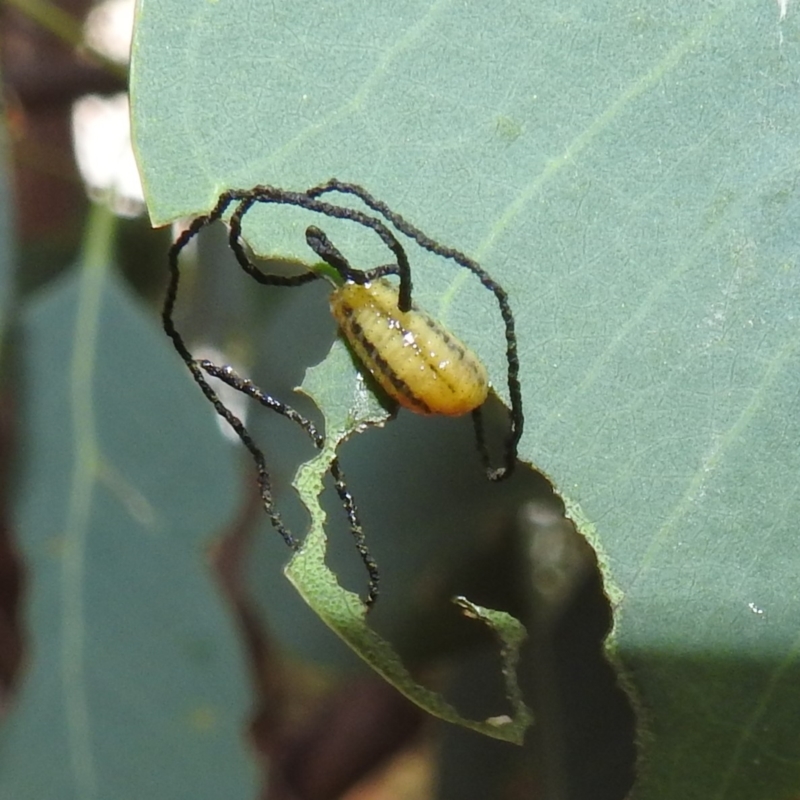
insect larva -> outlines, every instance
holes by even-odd
[[[266,457],[243,423],[222,401],[207,377],[215,378],[300,426],[319,449],[325,441],[313,422],[227,367],[196,359],[175,326],[174,313],[180,279],[179,257],[183,249],[204,227],[222,218],[232,204],[228,242],[240,266],[252,279],[265,286],[296,287],[326,276],[334,285],[330,308],[350,346],[384,391],[399,404],[420,414],[457,416],[472,412],[479,454],[488,478],[496,482],[513,474],[524,422],[514,319],[507,293],[477,262],[454,248],[437,243],[359,185],[332,180],[299,193],[266,185],[223,192],[210,212],[194,219],[173,244],[169,252],[170,278],[162,312],[163,326],[198,386],[217,412],[232,428],[255,461],[262,502],[269,519],[289,547],[297,551],[301,544],[287,527],[275,503]],[[477,356],[430,315],[412,305],[411,263],[395,233],[400,233],[431,254],[454,263],[472,273],[497,301],[505,332],[510,422],[502,467],[491,467],[480,410],[488,395],[487,371]],[[392,262],[366,270],[355,270],[317,227],[310,226],[305,233],[308,244],[323,263],[298,275],[277,275],[262,271],[249,257],[242,239],[242,219],[257,203],[293,206],[333,219],[348,220],[374,232],[391,252]],[[336,457],[330,463],[330,471],[359,552],[370,577],[365,603],[371,607],[378,595],[378,569],[369,552],[354,499],[348,489]],[[319,199],[330,192],[355,197],[368,211]],[[398,276],[397,287],[385,279],[386,275]]]
[[[350,281],[333,290],[330,300],[331,311],[350,346],[385,392],[402,406],[420,414],[456,416],[467,414],[483,404],[488,394],[488,379],[486,369],[475,353],[426,312],[414,306],[407,313],[398,310],[398,290],[385,278],[360,285]]]

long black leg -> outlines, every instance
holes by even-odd
[[[400,283],[398,304],[401,311],[408,311],[411,307],[412,286],[410,266],[406,253],[393,233],[382,221],[357,209],[340,206],[315,199],[307,194],[281,190],[270,186],[262,185],[245,192],[237,192],[236,198],[239,202],[230,219],[230,245],[243,268],[259,282],[275,285],[293,286],[313,280],[317,277],[298,276],[287,278],[266,275],[257,270],[249,261],[241,243],[241,222],[244,215],[255,203],[269,203],[294,205],[328,217],[349,220],[373,230],[391,251],[395,257]]]
[[[169,249],[168,256],[170,278],[162,314],[163,327],[196,382],[217,413],[225,419],[251,454],[257,466],[258,482],[263,505],[273,526],[280,534],[288,546],[295,550],[299,547],[295,538],[284,524],[282,518],[273,501],[271,483],[264,455],[255,443],[241,420],[224,405],[214,390],[208,383],[199,367],[174,324],[173,315],[180,280],[179,259],[181,251],[202,228],[220,218],[230,203],[237,199],[237,194],[233,192],[221,196],[216,206],[209,214],[196,218]]]
[[[316,255],[335,270],[343,281],[353,281],[357,273],[351,266],[345,257],[331,242],[325,233],[315,226],[309,226],[305,233],[307,243]]]
[[[207,374],[222,381],[232,388],[247,395],[261,404],[299,425],[307,434],[317,448],[321,449],[324,443],[324,438],[312,421],[306,418],[292,407],[285,403],[264,392],[249,379],[243,378],[229,365],[219,366],[206,359],[201,359],[195,363]]]
[[[207,360],[201,360],[196,363],[206,373],[222,381],[234,389],[245,394],[265,406],[298,424],[307,434],[318,449],[324,447],[324,438],[313,423],[290,406],[265,393],[250,380],[242,378],[229,366],[218,366]],[[330,471],[334,481],[336,490],[347,515],[351,533],[368,574],[369,580],[368,592],[365,602],[368,609],[376,602],[379,592],[379,573],[378,568],[367,547],[365,535],[359,517],[355,501],[347,487],[344,474],[339,463],[338,458],[334,457],[330,465]]]
[[[377,564],[369,552],[366,542],[366,537],[360,522],[354,498],[347,488],[344,476],[337,457],[331,461],[330,468],[331,474],[334,479],[336,491],[345,509],[350,525],[350,530],[355,542],[356,547],[366,568],[369,580],[368,587],[368,595],[365,601],[368,610],[375,602],[379,594],[379,572]]]
[[[219,368],[207,361],[196,362],[174,325],[173,316],[180,276],[179,257],[182,250],[202,228],[219,219],[233,202],[239,202],[230,221],[229,243],[241,267],[258,282],[266,285],[297,286],[319,278],[319,274],[310,271],[297,276],[286,277],[263,273],[249,259],[241,240],[241,219],[255,202],[268,202],[294,204],[328,216],[350,219],[376,231],[395,255],[399,263],[361,272],[350,270],[350,277],[362,283],[391,273],[405,276],[406,291],[410,294],[410,267],[404,250],[392,233],[380,221],[361,213],[317,201],[310,201],[302,195],[268,187],[257,187],[252,190],[232,190],[220,196],[216,205],[209,214],[196,218],[178,238],[169,251],[170,279],[162,315],[164,327],[195,380],[220,416],[228,422],[250,452],[256,464],[263,504],[273,525],[292,549],[298,549],[298,543],[283,522],[274,502],[265,458],[242,422],[225,406],[205,379],[200,368],[297,423],[306,431],[318,447],[322,447],[322,438],[311,422],[290,407],[262,392],[250,382],[237,377],[230,368]],[[347,514],[352,535],[369,575],[369,588],[365,604],[369,607],[377,600],[379,575],[377,565],[368,550],[354,498],[348,489],[338,459],[334,458],[330,467],[337,493]]]
[[[294,276],[286,276],[264,273],[254,264],[250,260],[243,244],[242,231],[242,219],[245,213],[252,207],[253,203],[249,197],[244,197],[234,211],[229,222],[229,245],[242,269],[251,277],[263,285],[286,287],[293,287],[312,282],[320,278],[319,274],[310,270]]]
[[[328,264],[339,274],[343,281],[351,281],[355,283],[364,284],[382,277],[398,274],[399,270],[397,264],[385,265],[368,270],[354,270],[345,257],[331,242],[325,233],[315,226],[309,226],[306,231],[306,239],[309,246],[319,258]]]

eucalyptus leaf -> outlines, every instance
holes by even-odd
[[[797,548],[800,366],[798,227],[800,31],[796,9],[790,3],[732,0],[701,4],[582,0],[564,7],[528,2],[297,3],[276,6],[245,0],[212,4],[140,0],[133,66],[134,132],[152,220],[158,224],[209,208],[224,189],[266,183],[300,191],[334,176],[363,185],[438,240],[476,257],[509,292],[516,317],[527,424],[519,455],[550,478],[597,549],[618,617],[608,645],[642,711],[640,797],[769,798],[797,793],[800,782],[797,742],[800,601]],[[505,368],[500,323],[490,297],[466,275],[414,253],[415,297],[482,356],[501,395]],[[271,208],[250,217],[247,238],[259,252],[309,260],[302,233],[308,217]],[[373,266],[386,257],[376,242],[326,221],[326,229],[355,265]]]

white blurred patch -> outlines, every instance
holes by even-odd
[[[779,15],[778,24],[779,22],[778,37],[779,46],[782,47],[784,43],[784,36],[781,23],[783,23],[787,17],[789,4],[789,0],[777,0]]]
[[[127,64],[129,60],[134,18],[134,0],[106,0],[97,5],[89,12],[84,25],[84,36],[87,44],[94,50],[112,60],[122,64]]]
[[[247,424],[248,408],[248,396],[234,389],[222,381],[206,374],[206,378],[225,406],[245,425]],[[207,360],[220,367],[230,365],[238,374],[242,374],[223,352],[210,345],[199,344],[193,347],[193,355],[196,361]],[[217,422],[223,435],[232,442],[241,443],[238,435],[223,418],[217,415]]]
[[[74,103],[72,113],[73,139],[77,163],[90,196],[99,201],[109,202],[114,212],[124,216],[136,216],[144,211],[143,192],[131,145],[128,97],[122,93],[111,97],[87,95]]]
[[[764,609],[759,607],[753,602],[748,602],[748,607],[755,615],[760,617],[764,615]]]

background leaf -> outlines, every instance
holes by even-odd
[[[157,223],[208,208],[222,188],[267,183],[299,190],[334,176],[362,184],[431,235],[478,258],[508,290],[517,313],[527,422],[521,450],[591,522],[617,613],[612,649],[635,685],[644,714],[642,774],[637,797],[782,797],[798,790],[798,557],[798,324],[798,19],[792,5],[739,0],[708,4],[581,2],[563,8],[531,3],[303,3],[277,8],[244,1],[222,4],[141,1],[133,73],[135,132],[152,218]],[[419,256],[414,261],[418,300],[482,353],[497,387],[504,383],[497,310],[468,278]],[[306,218],[273,209],[251,221],[247,236],[261,252],[307,258],[302,233]],[[357,263],[376,264],[381,252],[350,230],[325,224],[335,242]]]
[[[13,242],[11,218],[10,197],[6,167],[6,141],[4,133],[0,133],[0,336],[5,337],[8,322],[7,317],[8,307],[11,303],[13,295],[11,282],[13,259]]]
[[[256,775],[241,733],[251,701],[240,645],[212,580],[207,554],[215,529],[231,516],[236,496],[231,448],[215,434],[213,416],[201,403],[194,415],[186,414],[182,399],[195,393],[153,324],[123,288],[107,261],[114,224],[109,211],[95,208],[90,224],[89,242],[80,271],[56,283],[29,305],[24,318],[26,449],[17,519],[18,535],[29,575],[27,625],[31,666],[5,730],[1,751],[0,796],[11,798],[254,797]]]

